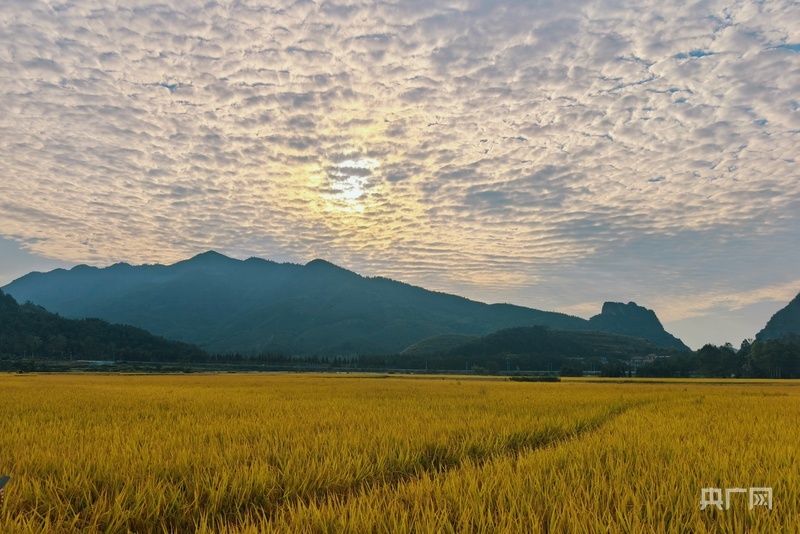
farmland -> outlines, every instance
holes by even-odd
[[[469,377],[436,377],[234,374],[138,376],[78,375],[1,375],[0,474],[12,475],[0,513],[1,532],[146,532],[151,531],[258,532],[791,532],[800,521],[800,383],[793,381],[594,381],[578,379],[559,383],[528,383]],[[730,510],[700,509],[701,489],[771,487],[774,507],[748,507],[748,494],[732,493]]]

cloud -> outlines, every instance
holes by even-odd
[[[43,239],[23,245],[37,254],[77,262],[171,262],[211,247],[235,255],[303,262],[321,256],[365,274],[378,274],[487,300],[505,300],[547,308],[582,309],[605,298],[641,295],[675,319],[701,312],[704,299],[736,307],[735,294],[763,297],[761,289],[795,282],[789,257],[800,215],[800,186],[795,155],[800,126],[799,14],[790,1],[771,1],[769,10],[737,2],[674,4],[660,2],[464,0],[362,2],[353,0],[314,2],[198,1],[80,0],[55,6],[45,2],[4,2],[0,7],[0,147],[3,182],[0,227],[6,237]],[[370,160],[375,165],[341,165]]]

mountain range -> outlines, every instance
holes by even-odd
[[[280,352],[301,355],[395,354],[426,338],[446,334],[481,336],[506,328],[540,325],[562,330],[583,331],[603,331],[646,339],[654,345],[689,350],[681,341],[665,331],[654,312],[631,303],[606,303],[600,314],[588,320],[570,315],[505,304],[486,304],[443,293],[439,293],[381,277],[364,277],[320,259],[304,265],[278,263],[256,258],[240,261],[212,251],[175,264],[133,266],[123,263],[101,268],[80,265],[68,270],[59,269],[46,273],[31,273],[1,288],[21,302],[30,301],[68,318],[98,317],[110,322],[133,325],[163,337],[193,343],[210,352]]]

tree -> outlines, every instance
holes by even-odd
[[[606,377],[624,377],[628,376],[629,370],[628,364],[620,360],[612,360],[602,366],[600,372],[601,376]]]
[[[584,374],[582,365],[576,361],[572,360],[573,361],[568,361],[561,367],[560,372],[560,376],[565,377],[580,377]]]
[[[750,348],[743,367],[745,376],[763,378],[800,378],[800,339],[785,338],[781,340],[755,341]]]
[[[716,346],[712,344],[707,344],[697,351],[696,356],[699,366],[700,373],[709,377],[718,377],[741,376],[743,369],[744,362],[743,357],[738,355],[730,343],[727,343],[722,346]]]

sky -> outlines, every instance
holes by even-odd
[[[655,310],[668,330],[693,347],[750,338],[800,290],[800,172],[795,158],[800,140],[800,4],[789,1],[408,0],[404,1],[130,0],[3,0],[0,13],[0,285],[26,272],[79,264],[172,263],[212,249],[236,258],[258,257],[300,264],[320,257],[366,276],[382,276],[487,302],[505,302],[588,317],[599,312],[603,301],[632,301]]]

